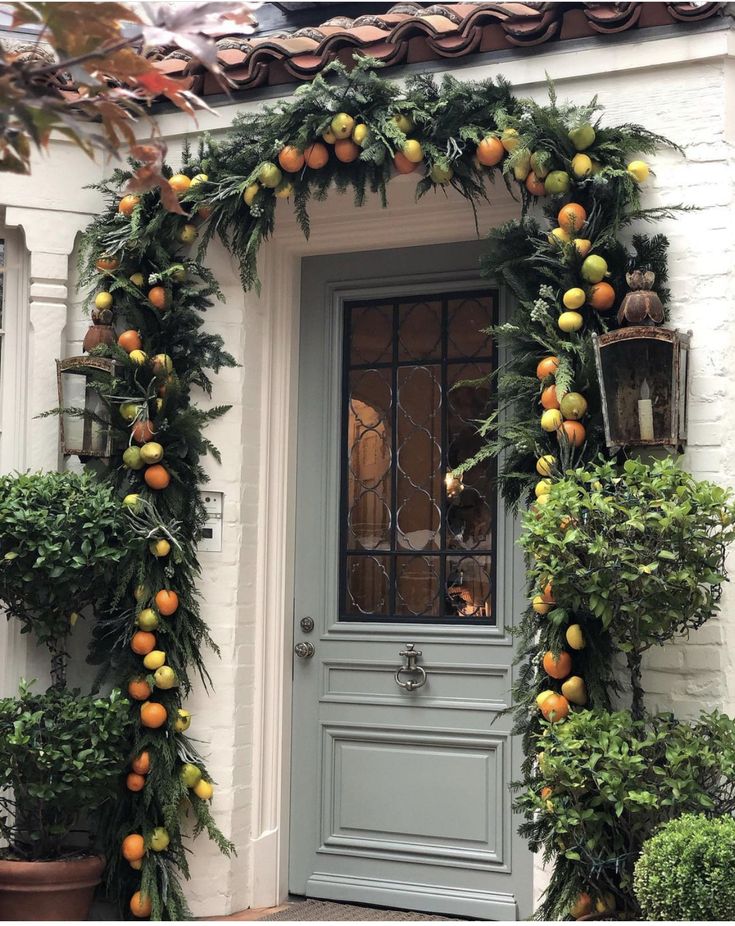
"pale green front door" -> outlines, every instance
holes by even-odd
[[[514,919],[530,915],[531,856],[516,835],[509,784],[518,775],[519,745],[510,735],[511,718],[500,713],[510,705],[513,649],[509,625],[521,609],[521,563],[514,546],[514,525],[497,500],[488,467],[477,467],[458,481],[451,471],[478,448],[474,422],[492,402],[492,389],[455,385],[487,375],[498,363],[494,343],[478,330],[500,317],[501,293],[477,277],[478,244],[318,257],[303,261],[299,399],[290,870],[289,890],[309,896],[490,919]]]

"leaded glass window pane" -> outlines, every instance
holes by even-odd
[[[458,480],[451,473],[480,449],[476,423],[488,414],[493,400],[488,379],[495,366],[494,345],[486,330],[495,321],[497,297],[494,291],[349,303],[345,308],[341,540],[341,620],[493,624],[495,503],[490,464],[477,465]]]

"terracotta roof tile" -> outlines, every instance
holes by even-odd
[[[335,58],[349,63],[356,50],[376,58],[389,66],[435,59],[454,59],[475,53],[535,46],[588,36],[605,36],[655,26],[697,22],[721,14],[724,3],[664,2],[512,2],[504,3],[476,2],[423,4],[406,2],[396,4],[386,13],[356,17],[340,16],[291,32],[279,32],[258,36],[231,35],[218,40],[220,65],[235,88],[239,90],[311,79]],[[203,71],[197,61],[189,61],[180,50],[158,50],[158,66],[170,74],[189,74],[195,78],[194,91],[206,94],[222,91],[218,81]]]

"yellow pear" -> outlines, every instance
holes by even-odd
[[[575,650],[581,650],[585,648],[586,643],[582,629],[579,624],[573,624],[568,627],[565,635],[568,645]]]
[[[587,693],[586,686],[583,679],[579,676],[570,676],[562,685],[562,694],[572,703],[579,705],[585,705],[587,702]]]

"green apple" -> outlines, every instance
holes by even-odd
[[[123,500],[123,506],[129,509],[134,512],[138,510],[140,506],[140,495],[136,493],[132,493],[125,496]]]
[[[560,403],[560,409],[564,418],[575,420],[581,419],[586,413],[588,405],[587,401],[580,393],[570,392],[563,397]]]
[[[585,258],[581,268],[581,276],[589,283],[594,284],[602,281],[608,272],[608,266],[605,260],[600,255],[591,254]]]
[[[559,195],[567,192],[570,185],[570,179],[568,174],[564,171],[556,170],[549,173],[546,177],[544,183],[546,192],[551,195]]]
[[[431,179],[434,183],[443,185],[451,181],[454,174],[454,169],[450,166],[444,166],[436,163],[432,168],[430,174]]]
[[[282,182],[282,171],[272,162],[264,162],[258,174],[258,178],[263,187],[274,189]]]
[[[141,407],[135,403],[130,402],[121,404],[120,409],[120,414],[124,421],[131,423],[136,417]]]
[[[154,680],[157,687],[161,689],[166,690],[176,687],[178,682],[175,672],[170,666],[162,666],[154,672]]]
[[[139,447],[131,446],[124,451],[122,459],[125,466],[130,469],[136,471],[142,469],[145,464],[141,457],[141,452]]]
[[[156,827],[152,832],[150,838],[150,847],[153,851],[158,852],[165,851],[168,847],[170,842],[170,838],[167,830],[163,827]]]
[[[151,631],[157,628],[159,623],[158,616],[154,610],[150,608],[145,608],[138,614],[137,623],[141,630],[147,631]]]
[[[588,123],[570,130],[568,134],[569,139],[572,143],[577,151],[583,151],[590,147],[595,142],[596,134],[594,128]]]

